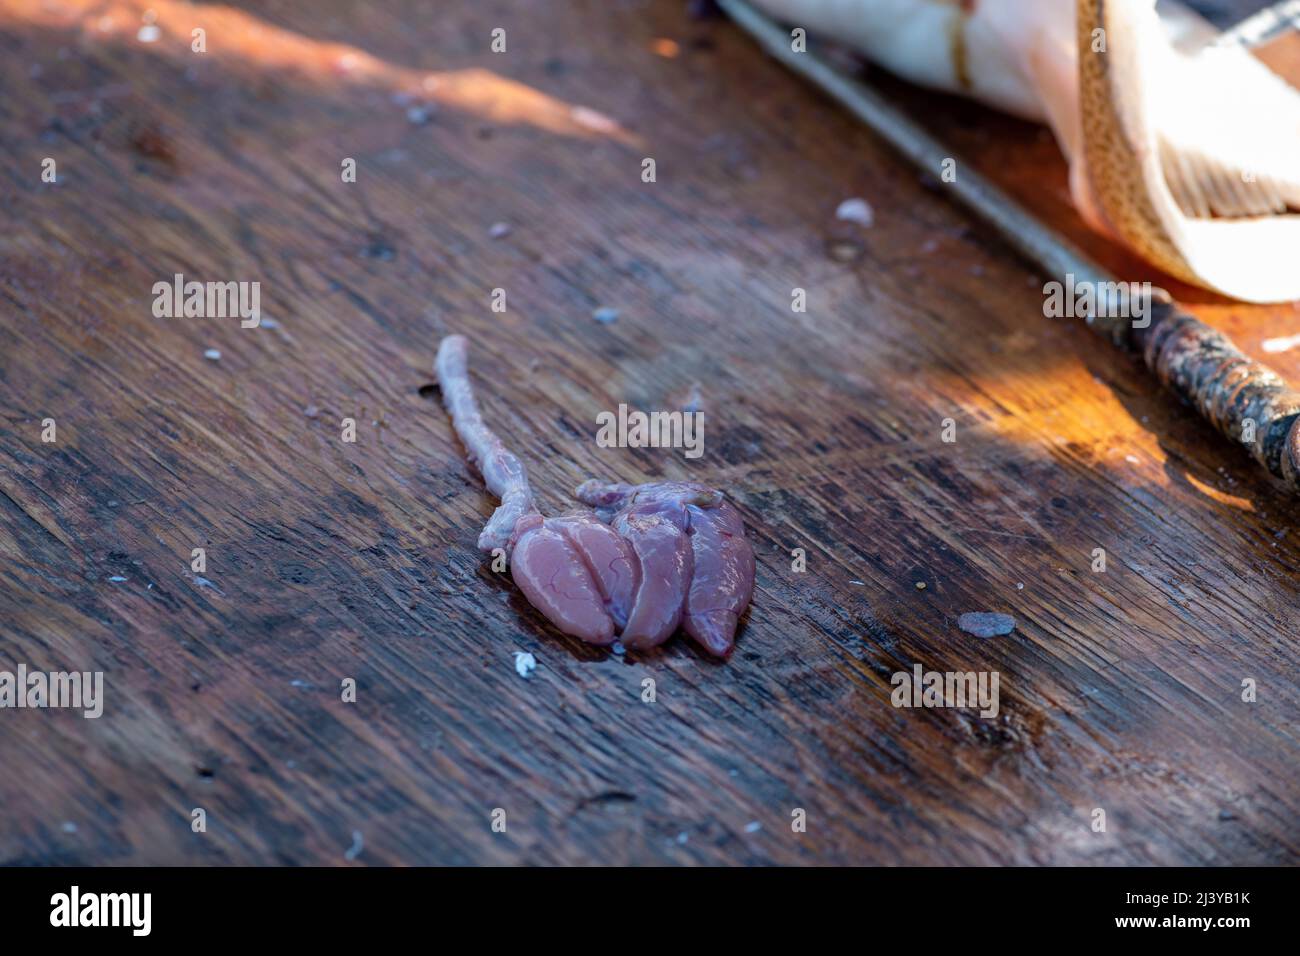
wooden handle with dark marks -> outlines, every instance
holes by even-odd
[[[1290,387],[1282,375],[1241,353],[1228,336],[1178,308],[1173,301],[1164,296],[1152,302],[1149,326],[1129,329],[1127,345],[1141,353],[1146,365],[1164,386],[1187,400],[1226,437],[1245,446],[1256,460],[1295,491],[1300,491],[1300,392]]]

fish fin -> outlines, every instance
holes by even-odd
[[[1166,183],[1182,214],[1196,218],[1236,218],[1274,215],[1300,211],[1300,93],[1242,48],[1211,47],[1192,57],[1175,57],[1170,71],[1158,80],[1158,107],[1152,112],[1157,122],[1157,142]]]
[[[1300,299],[1300,271],[1294,267],[1295,249],[1300,246],[1300,216],[1250,214],[1247,210],[1285,207],[1296,158],[1279,159],[1268,166],[1269,184],[1248,183],[1242,173],[1248,163],[1226,139],[1239,135],[1247,141],[1246,153],[1261,146],[1247,124],[1268,125],[1271,108],[1293,116],[1295,94],[1279,78],[1264,78],[1268,68],[1240,59],[1248,53],[1213,50],[1188,58],[1176,52],[1159,30],[1151,0],[1078,0],[1078,32],[1084,171],[1090,191],[1113,233],[1151,262],[1182,279],[1245,301],[1267,302]],[[1188,214],[1188,210],[1236,210],[1243,215],[1213,218]],[[1105,52],[1094,52],[1089,45],[1095,26],[1104,31]],[[1263,98],[1259,103],[1240,100],[1242,88]],[[1234,172],[1242,182],[1230,184]]]

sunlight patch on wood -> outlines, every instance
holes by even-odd
[[[111,40],[132,44],[179,62],[199,55],[225,61],[238,60],[261,71],[295,73],[318,85],[337,84],[375,87],[420,98],[500,124],[532,126],[562,136],[611,139],[630,146],[641,142],[614,119],[588,106],[569,103],[483,68],[433,72],[398,66],[351,45],[316,40],[267,23],[241,10],[225,5],[196,5],[169,0],[69,0],[55,5],[32,0],[0,0],[0,23],[58,29],[80,30],[87,44]],[[206,53],[191,53],[192,31],[198,27],[206,31]],[[139,42],[138,34],[147,14],[158,31],[148,43]]]

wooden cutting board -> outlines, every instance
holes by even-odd
[[[497,5],[270,3],[242,8],[171,2],[0,0],[0,87],[4,169],[0,250],[0,666],[104,671],[104,717],[32,709],[0,712],[0,863],[1294,863],[1298,853],[1296,505],[1129,362],[1073,324],[1043,318],[1042,280],[843,112],[783,71],[726,21],[691,22],[678,2]],[[748,520],[759,562],[757,594],[732,661],[718,665],[678,638],[654,656],[621,659],[557,635],[473,549],[491,505],[429,386],[437,339],[465,332],[486,415],[529,466],[545,507],[560,510],[582,478],[694,477],[726,489]],[[1073,223],[1061,164],[1045,133],[940,97],[908,91],[917,111],[1127,277],[1143,273]],[[677,407],[697,386],[706,415],[704,456],[595,446],[599,411]],[[152,285],[178,272],[198,281],[259,281],[266,326],[243,330],[236,319],[154,318]],[[1000,714],[891,706],[891,675],[916,666],[1000,674]],[[1188,304],[1249,348],[1300,332],[1297,308],[1249,308],[1196,295]],[[986,641],[960,631],[957,616],[982,609],[1015,615],[1015,633]],[[836,205],[856,196],[875,209],[870,229],[835,221]],[[539,666],[526,681],[515,672],[514,651],[532,652]],[[1300,349],[1268,357],[1300,379]],[[58,183],[40,181],[44,158],[57,160]],[[206,29],[206,53],[191,53],[193,28]],[[807,290],[807,312],[792,312],[792,289]],[[489,49],[495,27],[506,29],[506,53]]]

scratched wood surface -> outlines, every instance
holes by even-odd
[[[678,1],[549,3],[186,4],[168,0],[0,0],[0,652],[0,666],[105,672],[105,716],[93,721],[65,711],[0,710],[0,863],[855,863],[1286,863],[1298,858],[1296,504],[1124,359],[1072,323],[1042,317],[1042,281],[848,116],[768,60],[728,22],[688,20]],[[653,656],[620,658],[557,635],[473,549],[490,502],[429,386],[436,340],[450,330],[468,333],[484,412],[528,464],[545,507],[559,510],[582,478],[693,477],[726,489],[747,517],[759,563],[757,592],[733,660],[718,665],[678,638]],[[696,385],[705,405],[705,455],[595,447],[599,410],[675,407]],[[259,281],[268,326],[215,318],[155,319],[151,285],[178,272],[202,281]],[[891,673],[924,668],[1000,673],[1000,715],[891,707]],[[1059,162],[1034,129],[1005,121],[992,153],[1020,162],[1010,180],[1070,227]],[[1248,308],[1197,295],[1191,305],[1257,353],[1261,340],[1300,332],[1295,308]],[[922,95],[917,108],[977,148],[988,113]],[[957,616],[977,609],[1014,614],[1014,634],[984,641],[958,630]],[[834,222],[838,202],[865,196],[877,214],[870,230]],[[156,11],[157,41],[137,39],[146,6]],[[514,651],[536,655],[532,678],[516,676]],[[43,158],[57,160],[58,183],[40,182]],[[206,29],[207,53],[190,52],[192,28]],[[488,50],[496,26],[507,29],[507,53]],[[807,313],[791,312],[793,288],[807,289]],[[1269,357],[1300,378],[1296,352]],[[645,156],[657,160],[657,182],[640,181]],[[356,443],[341,441],[342,418],[357,420]],[[207,832],[191,832],[192,809],[206,810]],[[347,677],[359,683],[356,703],[339,700]],[[57,442],[41,442],[43,419],[56,419]]]

